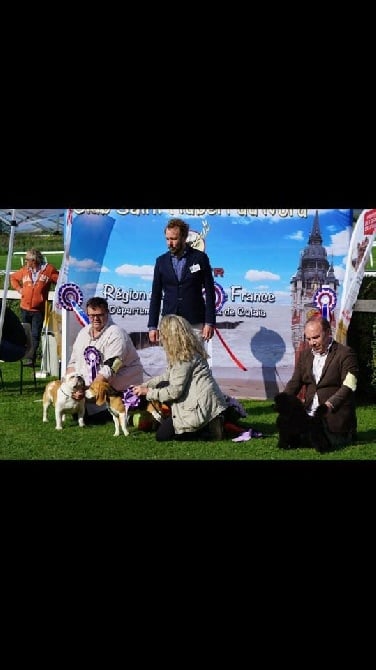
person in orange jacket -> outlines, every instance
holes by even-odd
[[[25,323],[30,323],[34,348],[33,355],[33,362],[35,363],[37,352],[41,337],[45,312],[45,306],[48,299],[48,294],[52,284],[56,284],[59,276],[59,271],[51,264],[46,262],[41,252],[34,247],[26,251],[25,260],[25,266],[19,270],[11,273],[10,277],[10,281],[12,288],[18,291],[21,296],[20,306],[21,310],[21,321]]]

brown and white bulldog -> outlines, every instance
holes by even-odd
[[[51,381],[46,386],[43,395],[43,422],[48,422],[47,411],[49,406],[53,403],[55,410],[56,430],[62,430],[62,423],[65,419],[65,413],[78,414],[78,425],[84,428],[85,398],[85,382],[83,377],[75,373],[71,373],[59,380]],[[75,398],[71,397],[74,393]]]
[[[91,400],[95,399],[96,405],[102,405],[106,403],[109,411],[111,414],[114,422],[115,428],[114,436],[119,436],[121,427],[122,431],[125,436],[129,436],[129,432],[127,428],[128,420],[128,409],[124,404],[121,395],[111,387],[108,382],[100,381],[93,381],[85,393],[87,399]]]

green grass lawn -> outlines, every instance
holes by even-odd
[[[0,443],[0,460],[93,460],[112,461],[116,460],[143,461],[242,461],[319,461],[372,460],[376,459],[376,426],[374,405],[359,405],[357,410],[358,420],[358,444],[335,452],[321,455],[311,448],[283,451],[277,449],[276,417],[271,400],[242,400],[248,415],[239,422],[246,429],[250,427],[263,433],[263,437],[243,442],[232,442],[231,438],[216,442],[204,441],[157,443],[154,434],[140,431],[130,426],[130,436],[113,437],[114,426],[112,421],[102,425],[91,425],[80,429],[71,417],[67,416],[63,430],[56,432],[53,408],[49,407],[49,423],[42,423],[42,397],[44,386],[51,378],[37,379],[37,390],[34,389],[31,370],[25,367],[23,394],[19,394],[19,379],[20,363],[1,363],[4,386],[0,391],[1,438]]]
[[[376,245],[374,244],[372,248],[370,258],[366,266],[366,271],[371,271],[376,272]]]

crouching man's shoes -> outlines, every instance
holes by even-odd
[[[285,435],[280,432],[277,447],[281,449],[293,449],[298,448],[301,446],[301,442],[300,435]]]
[[[291,448],[289,443],[284,441],[279,440],[277,444],[277,447],[280,449],[284,449],[286,450]]]

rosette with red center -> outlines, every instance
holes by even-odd
[[[87,364],[89,368],[91,377],[92,382],[96,377],[101,358],[100,352],[93,346],[87,346],[84,351],[84,357]]]
[[[222,309],[224,305],[224,304],[228,299],[228,297],[221,285],[216,282],[214,282],[215,296],[215,303],[216,313],[219,313]]]
[[[331,315],[333,312],[337,302],[337,299],[335,291],[329,287],[322,286],[315,293],[313,297],[313,302],[316,307],[320,310],[322,317],[331,322]]]
[[[220,284],[216,282],[214,282],[215,298],[215,307],[216,313],[218,313],[222,310],[223,306],[228,299],[228,297],[226,293]],[[205,289],[203,289],[203,294],[205,298]]]

